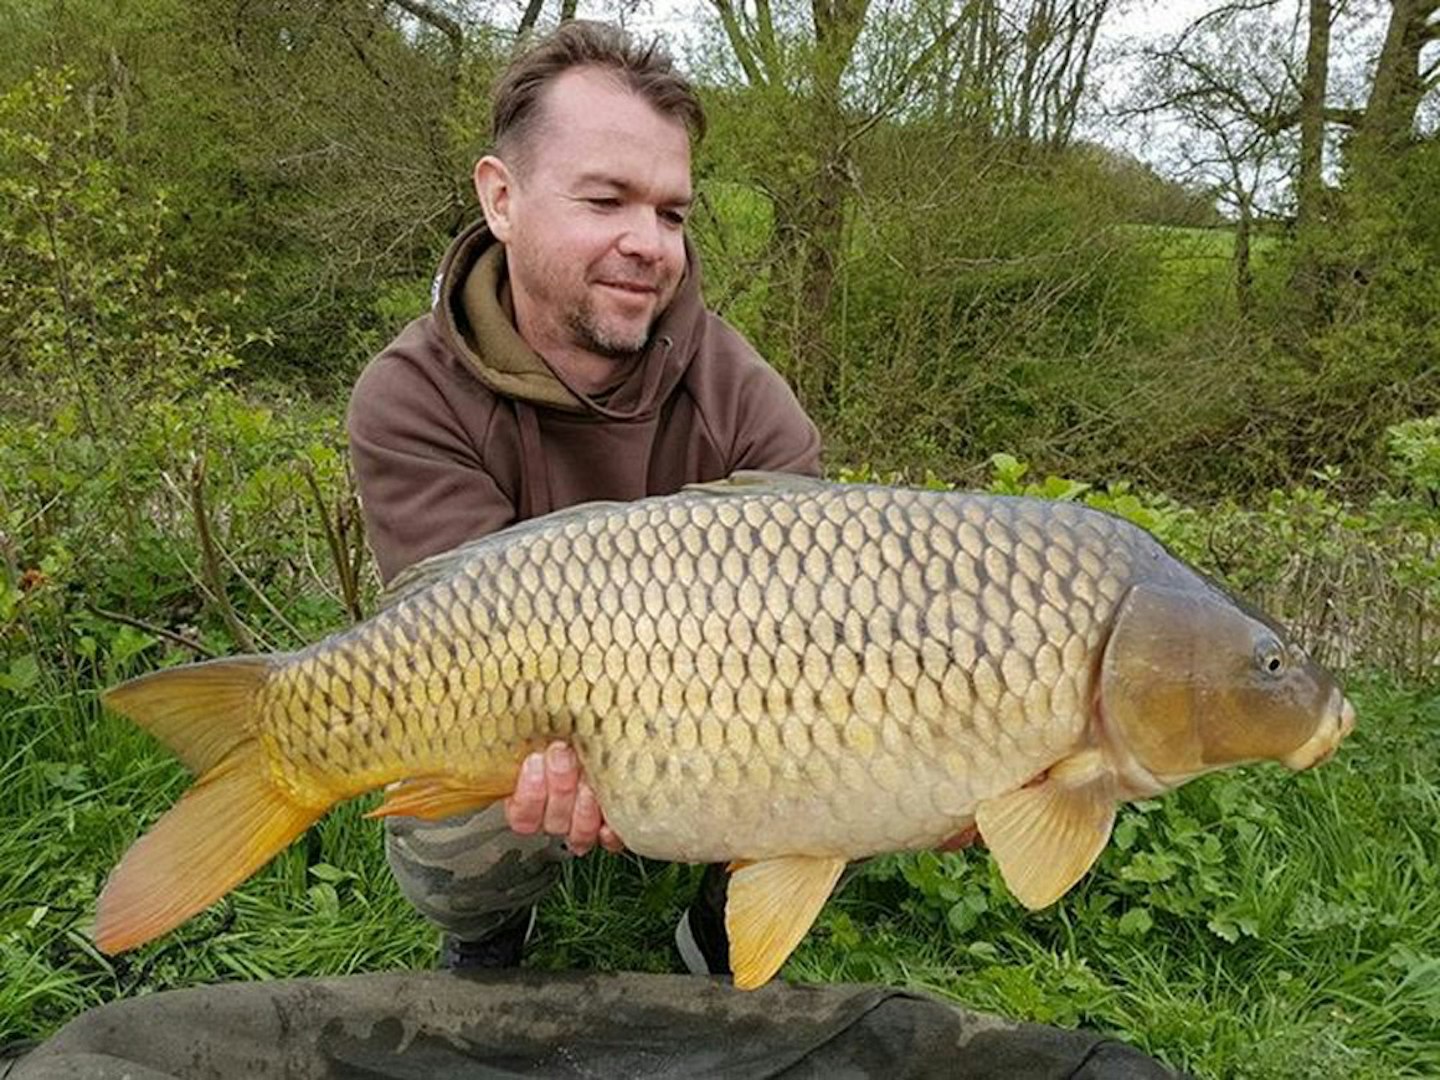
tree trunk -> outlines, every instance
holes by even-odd
[[[1239,202],[1239,216],[1236,224],[1233,256],[1234,284],[1238,314],[1243,319],[1248,319],[1253,311],[1253,275],[1251,263],[1251,240],[1253,221],[1253,210],[1250,198],[1242,193]]]
[[[803,403],[813,406],[828,396],[833,380],[834,359],[827,338],[828,314],[842,252],[846,195],[850,175],[849,128],[842,98],[842,79],[851,62],[870,0],[811,0],[816,48],[811,62],[810,83],[813,89],[807,114],[810,121],[801,135],[816,167],[803,175],[791,177],[775,207],[775,236],[788,272],[793,376]]]
[[[1324,192],[1323,167],[1323,149],[1331,22],[1331,0],[1309,0],[1309,30],[1299,109],[1300,151],[1298,182],[1297,226],[1302,233],[1319,220]]]
[[[777,210],[775,228],[777,241],[787,270],[793,376],[801,401],[810,406],[824,400],[831,391],[835,364],[827,334],[828,314],[842,254],[846,185],[844,162],[833,155],[814,174],[798,183]]]
[[[1427,23],[1430,17],[1440,11],[1440,0],[1393,0],[1390,19],[1363,119],[1355,140],[1355,152],[1358,165],[1370,179],[1383,181],[1386,157],[1399,150],[1413,137],[1415,117],[1424,89],[1419,62],[1422,49],[1434,37]]]
[[[1331,23],[1331,0],[1310,0],[1308,37],[1299,108],[1300,145],[1297,182],[1296,232],[1298,255],[1290,285],[1299,307],[1300,324],[1310,328],[1318,321],[1323,304],[1322,291],[1323,278],[1318,247],[1324,214],[1325,185],[1323,171],[1323,155]]]
[[[537,24],[544,5],[544,0],[529,0],[519,22],[516,31],[517,45],[527,37]]]

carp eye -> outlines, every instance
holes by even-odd
[[[1277,675],[1283,672],[1287,663],[1285,650],[1279,641],[1271,639],[1261,643],[1256,651],[1256,663],[1261,670],[1270,675]]]

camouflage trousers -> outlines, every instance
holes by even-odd
[[[571,857],[561,839],[543,835],[521,836],[508,829],[501,803],[478,812],[433,823],[413,818],[386,818],[386,854],[391,870],[403,895],[426,919],[463,941],[481,941],[503,927],[517,912],[536,904],[555,882],[563,862]]]
[[[562,839],[542,835],[520,836],[509,829],[500,803],[482,811],[437,822],[402,817],[386,818],[386,857],[402,894],[429,921],[462,941],[482,941],[508,924],[517,913],[537,903],[557,880],[562,864],[571,857]],[[722,912],[725,908],[727,877],[716,868],[702,879],[699,902]],[[862,867],[864,861],[849,863],[834,888],[838,893]]]

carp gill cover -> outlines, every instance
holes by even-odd
[[[726,921],[737,987],[767,982],[807,932],[848,860],[929,846],[977,829],[1017,899],[1034,909],[1057,900],[1088,870],[1108,840],[1119,801],[1153,796],[1215,769],[1267,758],[1301,770],[1327,759],[1355,721],[1338,685],[1267,619],[1234,600],[1131,523],[1079,505],[1034,499],[830,483],[761,473],[629,504],[586,504],[523,523],[422,562],[397,578],[377,616],[293,654],[227,659],[162,670],[108,690],[104,702],[166,742],[200,779],[118,864],[100,898],[95,940],[108,953],[132,948],[171,929],[245,880],[339,801],[400,781],[375,813],[444,818],[508,796],[524,756],[558,738],[571,743],[610,823],[632,851],[657,859],[732,863]]]

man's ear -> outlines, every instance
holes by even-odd
[[[485,155],[476,163],[473,175],[475,189],[490,231],[502,243],[507,242],[511,231],[512,197],[515,185],[511,172],[502,160],[492,155]]]

